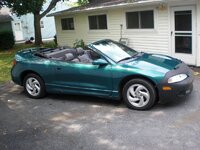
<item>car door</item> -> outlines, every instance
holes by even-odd
[[[110,64],[104,65],[93,65],[92,63],[90,64],[81,64],[81,62],[78,66],[79,72],[79,79],[80,93],[88,94],[93,95],[105,96],[109,96],[111,95],[112,87],[112,75],[111,70],[112,72],[112,67]]]
[[[112,68],[110,64],[104,66],[94,65],[92,63],[88,64],[83,63],[79,62],[78,63],[72,62],[59,61],[55,61],[54,66],[55,73],[54,74],[54,84],[55,84],[60,87],[62,92],[67,93],[78,93],[94,95],[104,96],[108,96],[111,94],[112,88],[111,68]]]
[[[52,83],[56,85],[56,86],[61,89],[59,90],[65,93],[70,92],[70,93],[75,92],[76,94],[78,90],[79,91],[80,86],[79,81],[80,83],[79,75],[80,77],[79,68],[78,64],[70,62],[60,61],[54,61],[54,75]]]

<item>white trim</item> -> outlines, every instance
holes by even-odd
[[[101,6],[89,8],[83,10],[67,11],[69,9],[65,10],[64,10],[50,14],[47,15],[47,17],[55,16],[59,16],[65,14],[73,14],[87,12],[93,12],[105,10],[112,9],[124,8],[128,7],[137,6],[142,6],[146,5],[159,4],[163,2],[165,0],[143,0],[141,1],[136,2],[124,3],[116,4],[108,6]]]
[[[138,8],[133,7],[133,8],[130,9],[130,8],[124,10],[123,13],[123,20],[124,32],[127,33],[134,32],[132,33],[137,32],[135,33],[142,32],[147,32],[151,33],[153,32],[157,32],[157,21],[158,17],[157,13],[158,13],[155,7],[154,5],[154,7]],[[127,25],[126,14],[128,12],[138,12],[147,11],[150,10],[148,11],[153,10],[154,18],[154,28],[150,29],[145,29],[141,28],[137,29],[127,29]]]
[[[88,13],[86,16],[87,22],[86,26],[87,24],[88,29],[88,33],[109,33],[109,18],[108,20],[109,16],[107,12],[96,12],[94,13]],[[89,22],[89,16],[99,16],[100,15],[106,15],[107,29],[90,29]]]
[[[14,33],[15,39],[15,41],[20,41],[24,40],[24,35],[22,25],[22,21],[20,20],[16,20],[12,21],[12,28]],[[19,30],[16,30],[15,24],[19,24]]]
[[[171,33],[172,28],[171,30],[171,23],[172,25],[171,20],[171,8],[169,4],[168,5],[167,7],[168,11],[168,35],[169,33],[168,40],[169,40],[168,49],[169,52],[168,53],[171,57],[172,55],[172,50],[173,52],[172,48],[172,44]]]
[[[185,6],[181,5],[182,6],[172,6],[170,10],[171,15],[170,16],[171,24],[171,28],[170,28],[173,33],[172,32],[171,38],[171,42],[172,56],[176,57],[183,60],[184,61],[188,64],[193,65],[197,65],[197,41],[196,43],[197,33],[196,35],[197,26],[196,19],[197,21],[196,10],[196,6],[194,5]],[[190,10],[192,11],[192,31],[184,31],[184,33],[188,33],[192,33],[192,54],[180,53],[175,53],[175,35],[174,30],[175,32],[174,13],[176,11],[183,11],[181,10],[185,11]],[[176,33],[183,33],[182,31],[176,31]]]
[[[200,66],[200,0],[198,0],[197,5],[197,18],[196,16],[197,20],[197,64],[195,65]]]
[[[170,7],[174,7],[178,6],[177,7],[184,6],[188,7],[186,6],[196,5],[196,1],[199,1],[197,0],[186,0],[188,1],[184,0],[175,0],[171,1],[173,0],[168,0],[169,6]]]
[[[71,15],[67,16],[69,15],[64,15],[66,16],[62,16],[59,18],[60,24],[60,29],[62,32],[69,33],[76,33],[76,27],[77,29],[76,25],[76,23],[75,19],[76,21],[74,14],[73,16]],[[62,28],[62,24],[61,20],[64,19],[68,19],[69,18],[73,18],[74,25],[74,29],[72,30],[63,30]]]

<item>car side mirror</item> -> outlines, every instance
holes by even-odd
[[[98,65],[101,66],[109,64],[108,63],[106,60],[102,59],[99,59],[95,60],[91,63],[94,65]]]

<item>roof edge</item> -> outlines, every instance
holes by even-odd
[[[47,17],[58,16],[62,15],[63,14],[73,14],[77,13],[86,12],[97,10],[106,9],[113,8],[117,7],[115,8],[121,8],[132,5],[133,6],[134,6],[145,4],[149,4],[147,3],[151,4],[158,3],[158,4],[165,1],[165,0],[141,0],[143,1],[139,1],[130,3],[123,3],[114,5],[104,6],[100,6],[88,8],[82,10],[78,10],[68,11],[68,9],[52,13],[47,15]]]

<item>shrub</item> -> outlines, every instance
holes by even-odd
[[[84,49],[85,48],[85,44],[83,40],[82,39],[80,40],[76,40],[74,44],[74,48],[76,48],[80,47]]]
[[[49,48],[56,48],[57,46],[54,41],[47,41],[49,42],[45,42],[43,46]]]
[[[55,34],[54,39],[54,41],[56,45],[58,45],[57,40],[57,36]]]
[[[12,48],[14,46],[15,42],[14,36],[12,31],[0,31],[0,49],[7,49],[5,50]]]

